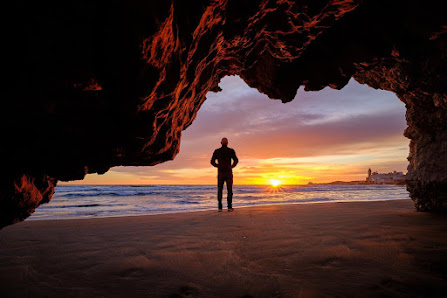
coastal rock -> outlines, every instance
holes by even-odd
[[[56,185],[56,180],[46,175],[27,173],[28,174],[21,173],[13,179],[5,179],[0,182],[1,191],[0,196],[1,207],[0,212],[0,227],[19,222],[27,218],[40,204],[49,202],[54,192],[54,189]]]
[[[404,135],[411,139],[407,182],[408,188],[418,210],[439,210],[446,199],[447,171],[447,77],[446,52],[447,21],[441,5],[426,1],[342,0],[269,0],[113,1],[69,0],[57,5],[44,1],[33,3],[8,3],[9,19],[2,19],[2,33],[5,49],[3,70],[8,76],[2,87],[2,97],[5,101],[1,118],[3,171],[7,177],[1,182],[2,194],[0,201],[2,226],[25,219],[40,204],[50,200],[57,181],[80,180],[88,173],[104,173],[113,166],[151,166],[174,158],[179,150],[181,132],[191,124],[209,91],[218,91],[220,79],[228,75],[239,75],[248,85],[273,98],[287,102],[293,99],[299,86],[314,92],[328,86],[341,90],[353,78],[372,87],[395,92],[406,105],[408,127]]]

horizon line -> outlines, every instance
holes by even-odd
[[[69,184],[65,183],[59,184],[56,186],[62,186],[60,185],[67,186],[130,186],[137,185],[150,186],[154,185],[175,186],[214,186],[217,184],[162,184],[155,184],[157,183],[151,184],[134,184],[136,183],[130,184]],[[343,181],[341,180],[335,180],[337,181],[325,182],[309,182],[301,184],[279,184],[282,186],[297,186],[313,184],[329,184],[337,182],[353,183],[356,182],[366,182],[362,180]],[[271,186],[271,184],[233,184],[233,186],[242,186],[246,185],[257,186]]]

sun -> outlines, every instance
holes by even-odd
[[[270,182],[271,186],[276,187],[278,187],[281,183],[281,181],[275,179],[271,179]]]

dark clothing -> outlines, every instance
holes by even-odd
[[[218,209],[222,209],[222,195],[224,182],[226,182],[227,190],[227,206],[229,209],[232,208],[232,197],[233,195],[232,191],[233,179],[233,174],[231,173],[219,173],[218,176]]]
[[[215,150],[211,159],[211,163],[213,166],[218,168],[218,173],[232,173],[232,168],[233,168],[237,165],[238,161],[238,159],[234,150],[234,149],[228,147],[223,145],[221,148]],[[217,159],[218,163],[215,163]],[[233,160],[233,165],[232,162],[232,158]]]
[[[222,210],[222,196],[223,186],[225,182],[227,186],[227,206],[229,209],[232,208],[232,201],[233,191],[232,193],[233,179],[232,169],[238,164],[238,159],[234,150],[224,145],[220,148],[215,150],[211,159],[211,163],[213,166],[218,168],[218,208]],[[215,163],[217,159],[218,163]]]

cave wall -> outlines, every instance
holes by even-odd
[[[328,86],[341,90],[352,77],[369,86],[395,92],[406,105],[408,127],[404,134],[411,139],[407,186],[418,210],[440,210],[446,198],[447,172],[446,21],[441,7],[428,1],[330,0],[236,0],[106,1],[67,0],[57,5],[44,1],[29,4],[11,3],[5,8],[11,18],[0,20],[6,51],[3,70],[8,76],[2,83],[3,114],[0,120],[3,143],[1,150],[4,178],[0,183],[0,226],[23,220],[40,204],[50,200],[57,181],[81,180],[88,173],[104,173],[113,166],[154,165],[174,158],[179,150],[181,132],[192,123],[208,91],[218,91],[219,80],[226,75],[239,75],[247,84],[272,98],[286,102],[292,100],[301,85],[308,91],[316,91]]]

